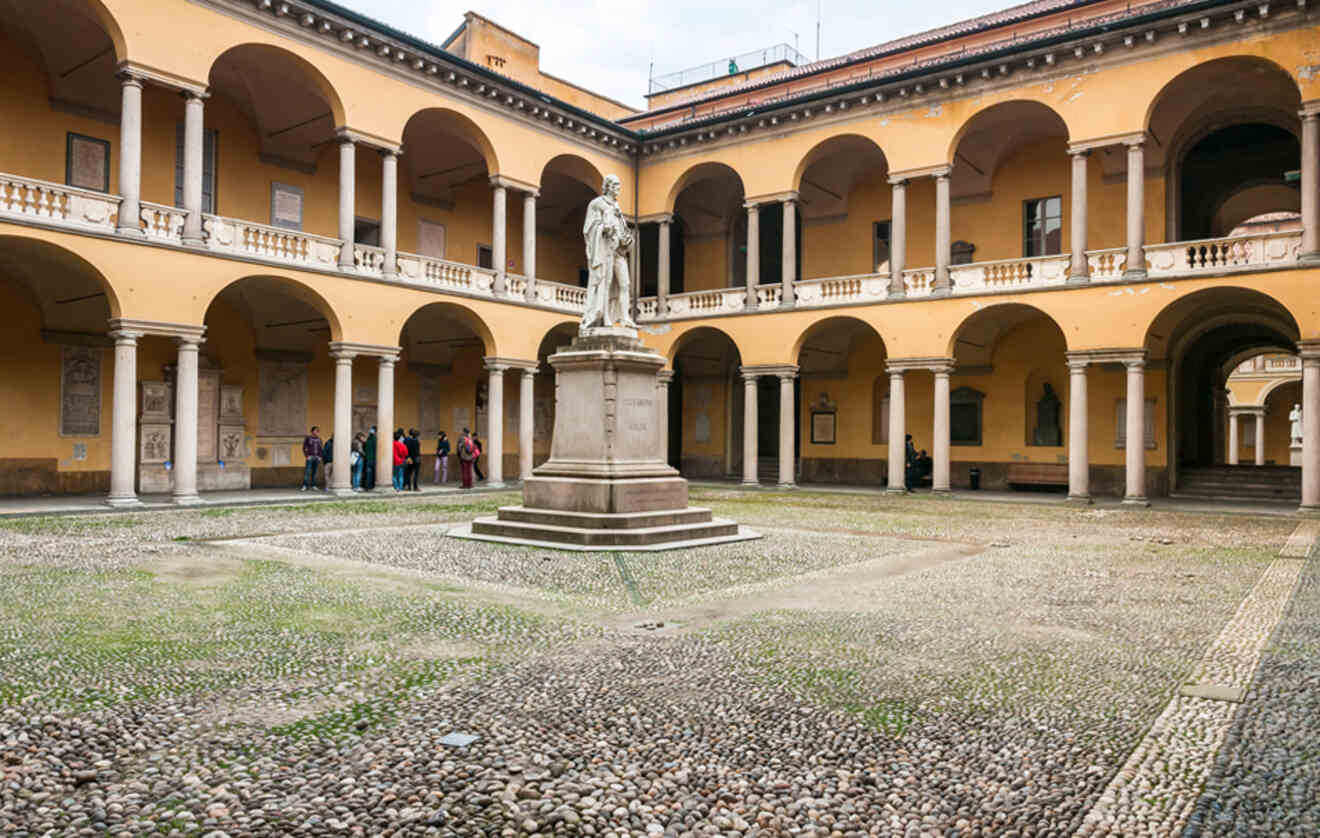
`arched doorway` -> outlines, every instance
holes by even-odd
[[[891,210],[890,188],[887,181],[888,165],[883,152],[875,142],[860,135],[849,134],[829,138],[813,148],[799,164],[797,177],[800,278],[807,278],[869,274],[888,267],[891,240],[890,220]],[[762,238],[774,212],[766,206],[767,219],[761,222]],[[762,260],[771,256],[762,246]],[[851,247],[840,246],[843,241],[854,243]],[[777,273],[769,282],[779,281]]]
[[[690,479],[723,479],[738,476],[742,467],[742,388],[739,376],[741,357],[736,345],[726,333],[714,328],[702,327],[683,334],[670,354],[674,377],[669,388],[669,463]]]
[[[796,418],[801,430],[795,433],[801,482],[883,485],[887,476],[889,433],[889,383],[885,365],[888,354],[883,339],[870,324],[853,317],[831,317],[815,323],[798,339],[797,366]],[[778,409],[761,424],[760,440],[769,435],[772,449],[778,437]],[[924,398],[914,397],[913,391],[921,392],[923,386],[910,380],[907,385],[909,412],[913,413],[913,406],[931,404],[929,384]],[[778,405],[778,382],[771,379],[770,387],[757,395]],[[930,428],[929,422],[914,421],[916,426]],[[931,441],[926,439],[924,448],[933,448]]]
[[[1223,287],[1194,292],[1166,306],[1152,322],[1145,341],[1149,363],[1167,365],[1168,386],[1167,437],[1169,441],[1172,492],[1200,494],[1198,486],[1225,462],[1227,417],[1227,380],[1237,362],[1263,352],[1286,354],[1293,352],[1300,333],[1294,318],[1284,306],[1262,292],[1236,287]]]
[[[721,163],[702,163],[686,173],[676,188],[672,206],[676,222],[671,232],[671,293],[678,293],[673,280],[676,275],[681,276],[679,288],[687,292],[746,286],[746,236],[743,182],[735,170]],[[683,239],[681,250],[674,250],[674,238]],[[682,253],[681,274],[676,272],[677,256]],[[767,217],[761,220],[761,230],[766,231]],[[739,229],[739,219],[744,221]]]

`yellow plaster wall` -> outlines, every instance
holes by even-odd
[[[684,292],[711,290],[728,287],[729,283],[729,237],[722,235],[709,235],[684,239]]]

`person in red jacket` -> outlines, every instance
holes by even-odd
[[[403,435],[402,429],[396,429],[393,435],[393,486],[396,492],[402,490],[403,484],[405,464],[408,458],[408,449],[402,439]]]

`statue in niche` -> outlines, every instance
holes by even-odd
[[[1302,411],[1300,404],[1295,403],[1290,411],[1289,418],[1291,424],[1290,428],[1291,446],[1295,447],[1302,445],[1303,430]]]
[[[602,194],[589,203],[583,228],[588,268],[588,281],[586,301],[579,331],[583,335],[590,335],[593,330],[617,327],[635,331],[637,327],[631,316],[630,281],[627,256],[636,239],[617,202],[622,183],[617,175],[611,174],[604,178]]]
[[[1033,445],[1042,446],[1060,446],[1062,442],[1062,436],[1059,421],[1061,403],[1049,382],[1044,382],[1044,393],[1037,403],[1037,420],[1033,438]]]

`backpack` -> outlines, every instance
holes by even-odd
[[[473,446],[471,442],[468,438],[463,438],[459,440],[458,451],[460,460],[464,462],[470,462],[476,459],[474,455]]]

